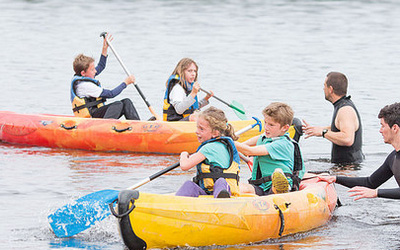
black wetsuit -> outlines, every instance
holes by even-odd
[[[355,132],[353,145],[349,146],[342,146],[332,143],[331,160],[332,163],[340,164],[344,164],[361,163],[364,158],[362,151],[362,128],[361,119],[359,114],[354,104],[350,98],[350,96],[344,96],[338,100],[334,104],[334,110],[332,119],[331,128],[332,132],[339,132],[340,130],[335,126],[335,122],[337,114],[340,108],[347,106],[351,106],[355,110],[359,124],[359,128]]]
[[[377,188],[388,180],[394,175],[395,179],[399,186],[398,188],[386,189],[378,189],[377,196],[383,198],[400,199],[400,151],[396,152],[394,149],[387,157],[384,163],[372,174],[368,177],[349,177],[337,176],[336,183],[343,185],[347,187],[351,188],[355,186],[362,186],[367,187],[373,189]]]

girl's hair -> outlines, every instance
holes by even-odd
[[[219,131],[221,136],[228,136],[232,138],[233,140],[237,140],[238,138],[234,133],[234,129],[232,125],[228,123],[228,121],[223,111],[212,106],[207,109],[201,112],[200,113],[198,117],[203,119],[207,121],[209,124],[212,130],[214,130]]]
[[[186,82],[184,71],[188,68],[189,68],[192,63],[195,65],[197,73],[194,81],[197,81],[198,70],[198,66],[195,61],[189,58],[182,58],[178,63],[171,75],[178,75],[180,78],[179,83],[185,90],[185,80]],[[166,87],[168,88],[168,80],[166,83]]]
[[[75,72],[75,74],[80,76],[81,75],[81,71],[86,71],[89,67],[91,63],[95,61],[92,57],[89,57],[82,54],[79,54],[79,55],[75,57],[73,64],[73,68]]]

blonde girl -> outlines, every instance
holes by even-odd
[[[200,85],[197,81],[198,73],[198,66],[195,61],[189,58],[182,58],[179,62],[166,83],[166,89],[164,98],[163,115],[163,120],[168,121],[190,120],[193,113],[197,110],[207,105],[209,99],[213,94],[212,92],[199,102],[197,95],[200,89]]]
[[[233,140],[237,139],[234,133],[233,127],[229,124],[223,111],[211,106],[210,108],[200,113],[197,120],[197,127],[196,134],[201,144],[195,153],[191,155],[185,151],[180,154],[180,166],[182,170],[188,170],[196,166],[197,172],[196,177],[191,181],[186,181],[176,194],[178,196],[184,196],[197,197],[200,195],[213,195],[217,198],[228,198],[232,195],[239,195],[239,190],[238,186],[239,180],[239,165],[240,159]]]

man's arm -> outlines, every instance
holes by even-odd
[[[328,130],[324,135],[324,137],[333,143],[337,145],[344,146],[351,146],[354,142],[355,132],[359,127],[359,123],[357,115],[354,109],[350,106],[346,106],[339,109],[335,122],[336,127],[341,131],[337,132],[333,132],[330,127],[312,126],[303,120],[304,125],[303,126],[303,130],[306,136],[305,137],[306,139],[313,136],[321,137],[324,129]]]
[[[333,132],[329,129],[327,133],[325,133],[324,137],[333,143],[340,146],[349,146],[353,145],[356,131],[359,127],[359,123],[357,115],[354,109],[350,106],[346,106],[339,109],[335,122],[335,126],[341,131],[337,132]]]

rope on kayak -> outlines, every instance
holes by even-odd
[[[283,230],[284,232],[285,223],[284,216],[282,211],[279,207],[278,205],[274,204],[274,208],[279,211],[279,216],[281,223],[279,231],[279,236],[282,236]]]
[[[114,202],[115,204],[118,200],[118,198],[116,199],[112,202],[108,204],[109,206],[109,208],[111,212],[115,217],[119,218],[123,218],[123,217],[128,215],[132,212],[135,207],[134,203],[135,199],[133,198],[131,198],[130,203],[131,201],[132,205],[129,210],[128,209],[125,213],[121,214],[117,214],[117,213],[114,209]]]

